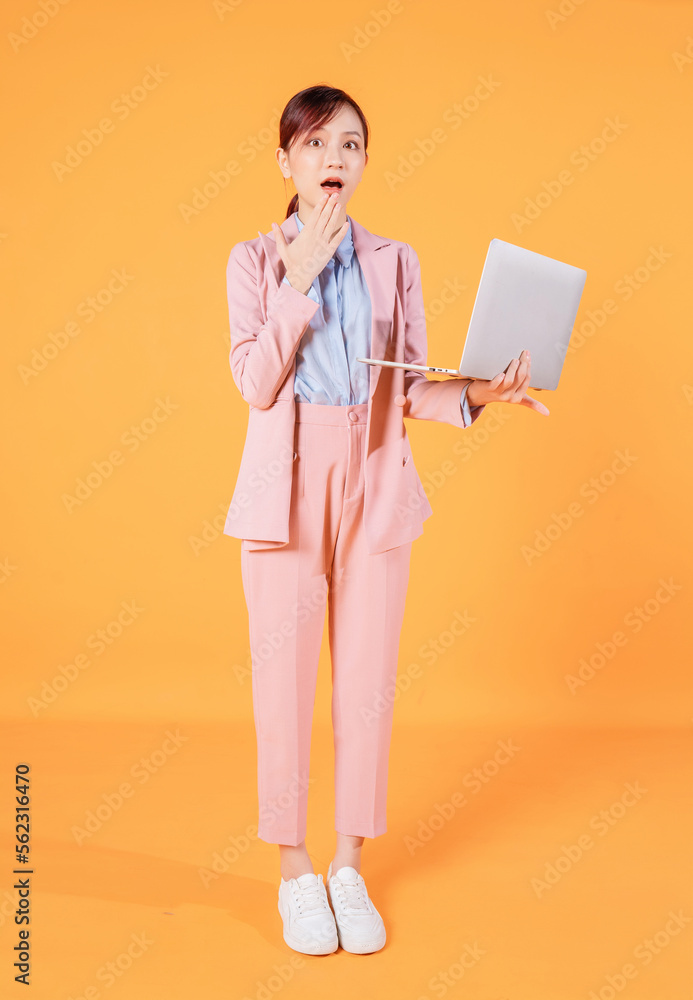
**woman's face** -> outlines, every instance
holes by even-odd
[[[351,106],[343,106],[331,120],[318,129],[295,138],[287,153],[279,147],[276,152],[277,158],[284,177],[293,179],[299,198],[298,211],[303,223],[326,191],[338,190],[338,201],[346,212],[346,206],[361,179],[368,157],[364,150],[364,138],[361,121]],[[324,187],[320,184],[328,177],[336,177],[342,181],[342,188]]]

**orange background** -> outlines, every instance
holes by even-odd
[[[414,999],[462,992],[471,1000],[561,1000],[607,996],[624,975],[625,997],[689,997],[692,926],[673,927],[671,912],[691,915],[690,519],[693,370],[690,323],[693,30],[690,2],[568,2],[402,3],[334,6],[308,2],[98,3],[25,0],[2,13],[5,157],[0,249],[5,283],[2,605],[6,623],[2,690],[3,876],[0,904],[1,993],[22,995],[13,980],[13,768],[31,764],[32,978],[34,997],[168,997],[260,996],[279,966],[294,970],[280,992],[287,997],[372,995],[379,988]],[[343,88],[362,106],[371,126],[368,167],[347,212],[373,232],[411,243],[421,260],[431,363],[456,366],[489,240],[498,237],[586,269],[587,281],[559,388],[538,394],[552,415],[494,403],[471,430],[408,420],[416,464],[435,511],[413,549],[391,754],[388,834],[364,845],[362,872],[389,930],[386,949],[370,956],[302,957],[284,945],[277,908],[278,851],[252,835],[258,809],[247,617],[240,576],[240,542],[221,534],[245,437],[247,407],[230,377],[225,268],[231,246],[283,221],[290,195],[275,161],[279,113],[293,93],[319,82]],[[334,844],[329,652],[325,633],[316,702],[308,844],[316,871],[326,872]],[[110,986],[96,974],[142,931],[153,941]],[[75,829],[125,781],[135,790],[81,844]],[[550,888],[534,891],[562,851],[590,832],[594,843]],[[521,748],[474,792],[465,777],[491,760],[502,739]],[[248,838],[209,886],[200,872],[249,829]],[[457,980],[449,970],[475,941],[486,953]],[[104,473],[77,504],[65,499],[98,467]],[[531,221],[516,222],[538,195],[541,208]],[[473,620],[461,636],[449,631],[457,615]],[[594,818],[604,809],[614,821],[602,835]],[[474,98],[480,79],[495,80],[491,94]],[[660,942],[647,961],[638,950],[646,939]],[[543,551],[527,557],[539,533],[549,534]],[[624,806],[626,784],[647,790]],[[620,123],[620,134],[600,139],[608,120]],[[630,455],[628,468],[609,472],[619,453]],[[466,789],[465,807],[445,807]],[[465,286],[442,306],[441,292]]]

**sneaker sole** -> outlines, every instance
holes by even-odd
[[[380,938],[377,938],[374,944],[366,944],[362,942],[356,943],[354,947],[350,947],[343,942],[341,933],[337,924],[337,931],[340,947],[345,951],[355,954],[367,954],[375,952],[383,948],[387,939],[387,932],[385,931]],[[328,885],[327,893],[331,908],[336,921],[336,915],[330,889]]]
[[[352,948],[339,937],[339,943],[343,950],[355,954],[369,954],[381,950],[384,946],[386,942],[386,935],[373,944],[357,943],[356,942]]]
[[[317,955],[331,954],[339,948],[339,939],[337,934],[335,933],[334,941],[331,939],[323,945],[321,942],[315,942],[311,947],[311,944],[295,938],[284,927],[283,934],[283,939],[292,949],[304,954]],[[284,922],[284,916],[280,905],[278,901],[278,910]]]

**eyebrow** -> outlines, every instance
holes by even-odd
[[[344,135],[355,135],[361,137],[361,132],[351,130],[353,131],[345,131],[340,134]],[[318,128],[312,130],[314,131],[326,131],[325,126]]]

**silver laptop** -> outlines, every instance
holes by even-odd
[[[531,354],[530,389],[553,389],[557,387],[586,278],[585,270],[495,238],[490,242],[475,300],[459,368],[455,369],[366,358],[356,359],[364,363],[428,372],[439,372],[463,378],[492,379],[526,348]]]

